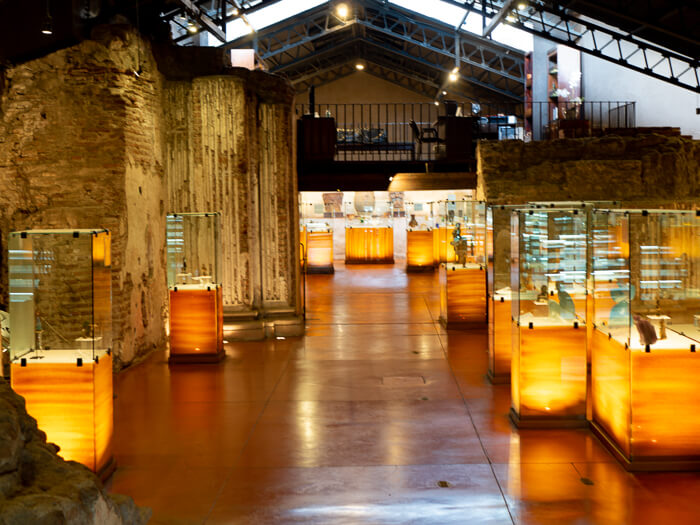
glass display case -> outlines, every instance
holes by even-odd
[[[114,468],[112,452],[113,414],[111,268],[110,233],[105,230],[31,230],[11,233],[9,237],[9,289],[11,328],[10,349],[12,388],[25,398],[28,409],[50,441],[59,445],[63,459],[78,461],[100,475],[107,476]]]
[[[487,208],[487,222],[490,226],[488,242],[489,262],[488,297],[489,318],[488,377],[492,383],[506,383],[510,382],[512,338],[512,311],[511,302],[512,294],[510,277],[511,265],[511,212],[516,209],[527,208],[529,205],[494,205]]]
[[[391,201],[376,201],[372,198],[358,200],[358,192],[354,203],[345,202],[345,264],[357,264],[394,263],[393,235],[393,209]]]
[[[212,213],[180,213],[168,215],[166,220],[167,236],[167,266],[170,308],[169,324],[170,362],[206,363],[217,362],[224,358],[223,341],[223,307],[220,265],[220,214]]]
[[[513,328],[511,370],[512,419],[519,427],[586,426],[586,291],[587,215],[584,209],[515,209],[511,216],[511,279]]]
[[[451,235],[449,243],[454,254],[454,261],[441,263],[439,273],[441,300],[441,311],[440,320],[445,327],[481,325],[487,322],[487,269],[486,244],[487,232],[486,205],[482,201],[452,201],[454,208],[448,200],[446,207]]]
[[[305,251],[306,263],[304,267],[308,273],[333,273],[333,232],[330,219],[325,217],[323,203],[302,203],[300,216],[302,224],[301,228],[302,242]]]
[[[697,385],[700,374],[700,355],[697,351],[700,340],[700,211],[636,210],[595,210],[593,214],[593,276],[595,323],[592,340],[591,373],[591,393],[593,409],[592,427],[629,470],[683,469],[700,467],[700,391]]]
[[[407,216],[406,258],[407,262],[406,268],[408,272],[425,271],[434,271],[434,262],[433,251],[434,219],[431,213],[431,203],[411,202],[405,204]]]

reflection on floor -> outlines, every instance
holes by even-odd
[[[587,430],[516,430],[508,423],[509,387],[487,383],[487,331],[445,331],[440,328],[437,274],[405,274],[400,266],[336,266],[336,274],[308,276],[306,338],[226,344],[227,359],[219,365],[168,365],[164,354],[119,376],[115,385],[115,454],[119,467],[110,486],[114,491],[132,495],[138,504],[153,507],[153,524],[321,523],[325,524],[572,523],[624,524],[697,523],[700,512],[700,473],[631,475],[625,472]]]

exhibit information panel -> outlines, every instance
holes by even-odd
[[[167,215],[167,265],[170,306],[169,328],[170,362],[217,362],[224,358],[223,341],[223,312],[220,264],[220,220],[219,213],[180,213]]]
[[[112,452],[113,418],[111,270],[110,233],[105,230],[31,230],[11,233],[9,240],[9,281],[10,315],[12,322],[10,342],[11,380],[13,389],[25,398],[28,412],[37,419],[39,427],[46,432],[48,440],[60,446],[63,459],[78,461],[103,477],[109,476],[114,467]]]
[[[558,209],[554,210],[512,210],[511,223],[511,275],[513,332],[511,366],[512,419],[519,427],[569,427],[586,425],[586,252],[586,213],[581,210]]]
[[[592,342],[591,387],[594,429],[629,470],[700,469],[700,357],[698,350],[700,343],[700,217],[697,212],[649,210],[595,210],[593,214],[593,271],[595,326]]]
[[[434,260],[433,253],[434,221],[431,212],[431,207],[428,203],[408,202],[406,206],[408,216],[407,221],[406,244],[406,269],[408,272],[427,271],[434,271]]]

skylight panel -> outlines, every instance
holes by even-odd
[[[251,29],[241,18],[237,18],[232,21],[226,24],[226,38],[229,42],[236,39],[248,34],[251,32]]]
[[[250,24],[257,30],[273,25],[281,21],[325,3],[325,0],[283,0],[278,2],[247,15]]]
[[[414,11],[424,16],[436,19],[453,27],[458,26],[464,17],[466,11],[458,6],[446,3],[441,0],[392,0],[389,3]]]

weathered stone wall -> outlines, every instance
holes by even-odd
[[[57,455],[57,446],[46,442],[46,434],[38,429],[36,420],[27,414],[24,399],[12,391],[7,383],[0,377],[0,525],[23,525],[37,523],[69,523],[75,525],[141,525],[147,522],[151,514],[150,509],[137,508],[132,499],[126,496],[108,494],[102,487],[96,476],[80,463],[66,462]]]
[[[477,197],[494,203],[515,204],[531,201],[562,200],[619,200],[623,205],[638,206],[651,205],[673,207],[687,207],[700,202],[700,142],[685,138],[656,135],[641,135],[632,137],[607,136],[600,138],[569,139],[524,143],[520,141],[481,141],[478,146],[478,176]]]
[[[6,82],[0,98],[0,208],[1,252],[6,253],[8,232],[16,230],[38,228],[108,228],[112,233],[113,307],[113,328],[115,336],[115,362],[118,367],[155,347],[162,346],[165,340],[163,317],[166,304],[164,249],[164,192],[161,145],[160,100],[162,79],[147,45],[131,30],[113,26],[95,34],[95,39],[4,71]],[[7,308],[7,265],[2,263],[0,283],[0,303]]]
[[[291,120],[292,90],[286,81],[261,72],[235,69],[227,74],[166,82],[164,94],[165,128],[165,170],[168,183],[168,212],[192,212],[219,211],[222,216],[222,257],[224,305],[228,311],[249,311],[278,307],[297,308],[299,275],[295,249],[298,244],[298,215],[296,199],[296,174],[293,168]]]

